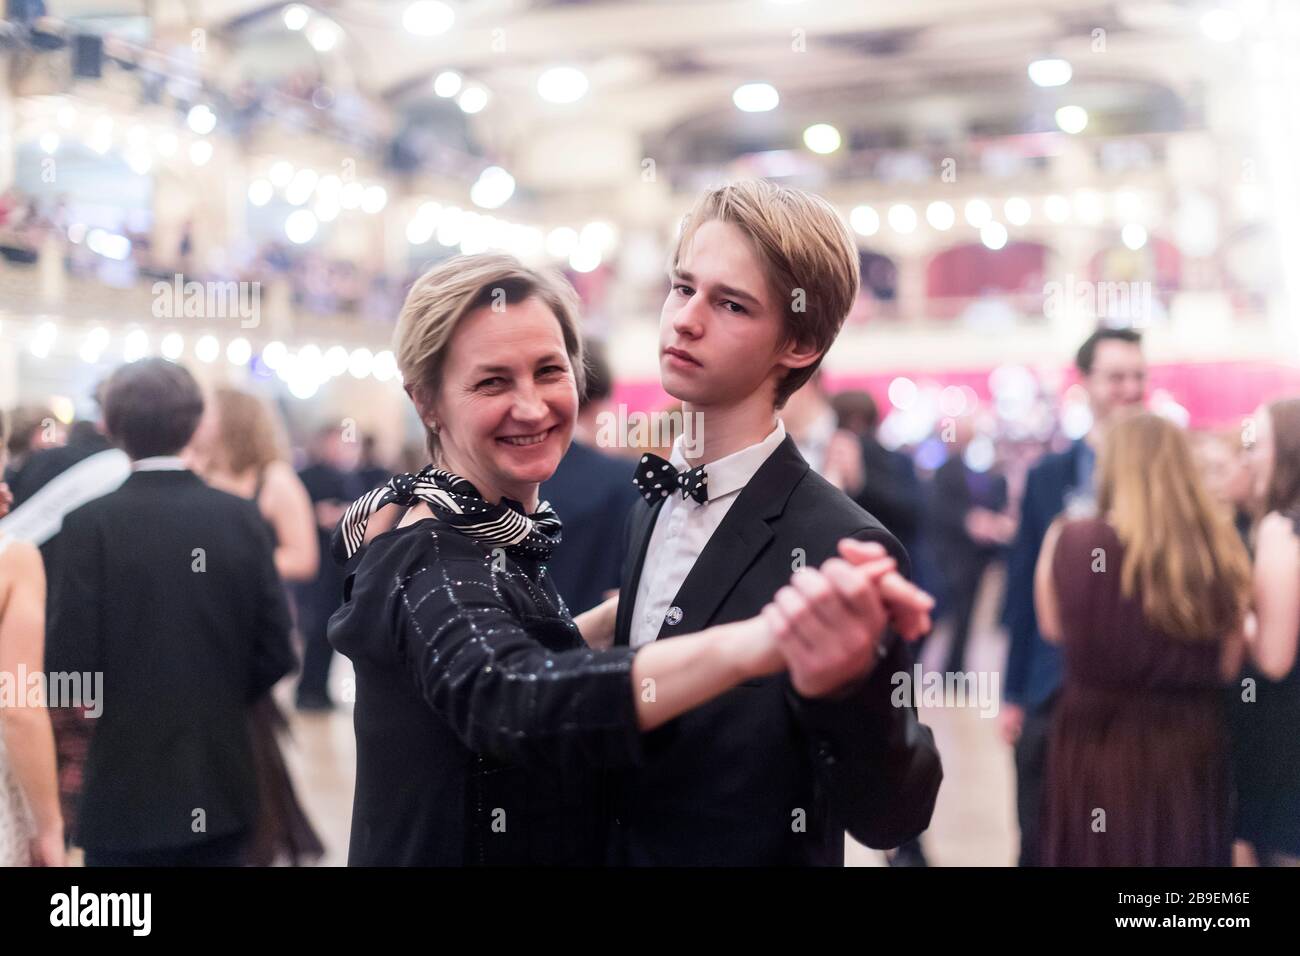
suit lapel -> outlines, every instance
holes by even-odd
[[[628,544],[628,554],[625,559],[630,569],[621,587],[616,619],[615,646],[628,646],[630,642],[630,624],[650,537],[663,503],[662,499],[652,505],[638,502]]]
[[[658,635],[659,639],[699,631],[711,625],[724,601],[774,537],[771,523],[781,515],[792,491],[809,467],[797,450],[792,439],[787,436],[745,486],[708,542],[675,596]]]

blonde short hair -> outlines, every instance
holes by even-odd
[[[585,365],[579,317],[580,303],[571,285],[559,274],[531,269],[512,256],[494,253],[456,256],[433,267],[416,280],[406,298],[398,320],[393,348],[407,392],[418,405],[428,404],[441,387],[442,372],[452,338],[461,320],[477,309],[504,301],[510,305],[535,297],[550,309],[559,322],[579,397],[585,392]],[[439,457],[438,435],[425,423],[427,448],[435,462]]]
[[[781,408],[789,397],[813,376],[825,353],[834,342],[856,298],[860,283],[859,258],[855,241],[834,208],[822,197],[766,180],[752,178],[713,189],[700,198],[685,218],[670,264],[676,269],[683,250],[701,224],[715,220],[736,225],[750,240],[764,267],[771,294],[783,307],[784,345],[793,342],[811,346],[821,353],[815,361],[803,368],[791,370],[777,386],[776,407]]]

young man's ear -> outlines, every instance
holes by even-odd
[[[819,359],[824,351],[813,344],[791,340],[778,352],[777,363],[792,370],[806,367]]]

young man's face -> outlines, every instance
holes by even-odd
[[[1106,424],[1119,417],[1141,410],[1145,402],[1146,382],[1146,365],[1140,345],[1114,339],[1106,339],[1097,343],[1091,374],[1084,379],[1095,421]]]
[[[763,389],[772,397],[775,385],[790,367],[806,364],[816,355],[793,345],[782,347],[784,303],[774,299],[762,265],[747,236],[735,225],[714,220],[702,224],[682,251],[676,269],[669,276],[671,286],[661,312],[659,343],[661,378],[664,389],[675,398],[699,406],[728,405]]]

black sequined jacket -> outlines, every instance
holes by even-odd
[[[374,538],[345,584],[345,602],[329,621],[329,640],[354,666],[357,770],[349,865],[591,864],[601,861],[604,827],[600,796],[602,768],[637,763],[641,745],[631,681],[632,650],[623,648],[598,653],[587,648],[543,566],[536,560],[509,555],[430,518]]]

